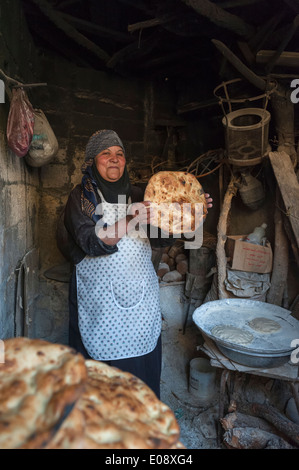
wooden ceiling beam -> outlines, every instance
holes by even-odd
[[[106,52],[83,35],[79,32],[75,28],[62,18],[61,14],[55,10],[53,8],[46,0],[31,0],[43,13],[44,15],[69,37],[78,44],[93,53],[97,58],[106,63],[110,58],[110,57]]]
[[[90,67],[90,63],[82,58],[82,54],[75,54],[73,47],[72,49],[64,43],[56,39],[55,35],[48,34],[44,27],[38,22],[32,22],[30,26],[35,32],[37,36],[38,36],[47,44],[52,48],[59,54],[69,60],[72,60],[81,66]]]
[[[263,47],[263,46],[267,41],[273,34],[279,24],[285,17],[285,12],[278,11],[265,22],[262,24],[255,34],[248,43],[249,47],[254,53]]]
[[[137,57],[141,57],[144,56],[153,50],[157,45],[159,39],[157,35],[152,35],[146,39],[141,41],[137,41],[123,48],[116,52],[106,64],[108,68],[115,68],[116,65],[126,60],[131,61]]]
[[[299,52],[293,52],[283,51],[277,59],[274,65],[281,66],[294,67],[298,69],[299,71]],[[276,52],[277,51],[271,50],[259,50],[256,56],[256,62],[260,64],[268,64],[270,61],[275,56]]]
[[[255,28],[251,25],[248,24],[241,18],[228,12],[221,8],[216,4],[208,0],[182,0],[183,3],[192,8],[198,13],[203,16],[209,19],[213,23],[222,28],[228,29],[238,35],[247,39],[251,38],[255,33]]]
[[[212,42],[223,55],[242,75],[244,77],[257,88],[265,92],[267,86],[267,82],[262,78],[257,75],[250,69],[245,65],[243,63],[227,46],[220,41],[213,39]]]
[[[163,15],[162,17],[158,17],[133,24],[132,25],[128,25],[128,30],[129,32],[133,32],[140,29],[143,29],[157,26],[162,25],[169,22],[174,20],[174,19],[178,18],[178,15]]]
[[[81,19],[65,13],[60,13],[60,16],[66,21],[76,27],[80,30],[102,37],[107,37],[116,40],[120,42],[127,43],[131,42],[135,39],[128,35],[124,34],[120,32],[107,28],[92,22]]]

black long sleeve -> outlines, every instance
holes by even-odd
[[[76,264],[83,259],[85,255],[92,256],[100,256],[115,253],[118,249],[117,245],[110,246],[106,244],[97,237],[95,230],[95,224],[90,217],[82,213],[81,204],[81,185],[77,185],[70,194],[65,208],[64,223],[66,229],[69,235],[69,239],[72,262]]]

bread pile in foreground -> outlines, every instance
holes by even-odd
[[[139,379],[131,374],[123,372],[98,361],[88,360],[68,346],[27,338],[13,338],[4,341],[4,363],[0,363],[0,449],[184,449],[179,440],[179,426],[172,411]]]

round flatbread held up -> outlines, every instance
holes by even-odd
[[[194,175],[186,172],[178,171],[162,171],[153,175],[150,179],[145,190],[144,201],[151,201],[155,216],[153,224],[160,228],[161,230],[170,234],[180,234],[193,232],[201,226],[207,215],[207,205],[204,190]]]

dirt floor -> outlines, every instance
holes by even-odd
[[[218,427],[218,394],[210,405],[204,406],[196,406],[195,400],[192,399],[187,389],[185,391],[184,396],[185,400],[181,397],[176,396],[175,392],[172,392],[168,385],[162,382],[161,387],[161,400],[165,403],[173,410],[179,424],[181,433],[181,441],[187,449],[220,449],[224,447],[218,441],[219,430]]]
[[[190,313],[185,330],[183,327],[185,314],[182,300],[183,285],[167,286],[161,290],[161,302],[163,318],[162,335],[162,365],[161,388],[161,400],[170,407],[175,414],[181,430],[181,442],[189,449],[215,449],[220,448],[217,438],[218,414],[218,401],[219,379],[218,374],[215,380],[214,395],[210,403],[200,407],[196,395],[189,392],[190,360],[201,355],[197,345],[202,344],[202,338],[198,329],[193,322]]]

